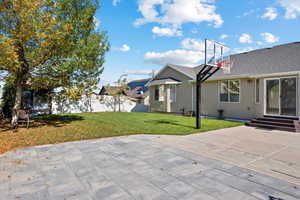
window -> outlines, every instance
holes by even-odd
[[[238,80],[228,80],[224,81],[221,81],[220,84],[220,101],[223,102],[229,102],[238,103],[240,100],[240,81]]]
[[[220,101],[223,102],[228,102],[229,98],[227,97],[229,97],[228,93],[229,94],[228,90],[229,86],[228,85],[228,81],[222,81],[220,87],[221,87],[220,92]]]
[[[164,101],[164,94],[163,96],[164,92],[164,86],[160,85],[162,86],[157,86],[155,87],[154,96],[154,100],[157,101]]]
[[[170,94],[171,92],[170,97],[170,101],[172,102],[176,102],[176,85],[171,85],[170,88]]]
[[[157,101],[159,100],[159,89],[160,88],[156,87],[155,88],[154,100]]]
[[[165,86],[161,85],[159,87],[159,101],[164,101],[164,87]]]
[[[258,105],[260,102],[260,94],[259,96],[260,90],[260,79],[256,79],[255,82],[255,101]]]

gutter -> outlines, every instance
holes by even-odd
[[[253,79],[260,78],[274,77],[279,76],[284,76],[295,75],[299,75],[300,73],[300,71],[293,71],[291,72],[287,72],[273,73],[269,74],[253,75],[246,75],[248,74],[242,75],[236,75],[224,77],[216,78],[212,78],[208,80],[207,81],[207,82],[212,81],[226,80],[230,79],[234,79],[249,78]],[[191,80],[188,82],[193,83],[197,82],[195,81],[197,80]]]

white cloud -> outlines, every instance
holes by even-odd
[[[258,40],[257,45],[263,45],[263,42],[259,41]]]
[[[298,17],[299,15],[300,17],[300,1],[298,0],[278,0],[279,4],[284,8],[286,12],[285,13],[285,18],[288,19],[294,19]]]
[[[204,51],[205,46],[205,42],[204,41],[191,38],[188,38],[184,39],[181,43],[181,47],[185,49],[188,49],[198,51]]]
[[[94,16],[93,19],[93,21],[95,25],[95,29],[98,29],[99,28],[101,23],[100,19],[99,19]]]
[[[179,50],[172,50],[164,52],[147,52],[144,56],[145,61],[160,65],[164,65],[172,63],[175,64],[180,64],[188,66],[194,66],[204,59],[204,53],[201,51],[194,51],[178,49]]]
[[[245,33],[241,35],[239,39],[239,42],[242,43],[252,43],[252,39],[251,35]]]
[[[119,49],[124,52],[130,51],[130,47],[128,45],[125,44]]]
[[[194,27],[191,31],[192,34],[197,34],[198,32],[199,31],[195,28]]]
[[[244,12],[243,15],[245,17],[253,14],[253,12],[254,14],[256,10],[255,9],[251,9],[251,10]]]
[[[119,51],[126,52],[130,51],[131,48],[126,44],[125,44],[123,45],[121,46],[123,47],[114,47],[111,49]]]
[[[141,69],[139,70],[125,70],[125,72],[124,73],[132,75],[151,75],[153,72],[153,70]]]
[[[191,38],[185,38],[181,43],[181,47],[184,49],[186,49],[199,52],[201,51],[204,55],[205,47],[205,41]],[[214,56],[214,50],[215,52],[217,57],[221,56],[221,52],[223,52],[223,55],[229,53],[229,48],[225,47],[227,46],[223,46],[221,47],[220,45],[216,44],[215,45],[213,41],[208,40],[207,43],[207,51],[208,59]],[[216,48],[215,50],[213,49]]]
[[[216,6],[213,4],[215,0],[172,0],[174,1],[166,0],[139,0],[138,5],[138,9],[144,17],[136,20],[134,23],[137,26],[149,23],[155,22],[161,24],[170,24],[176,27],[180,27],[182,24],[191,22],[195,23],[208,22],[212,24],[216,27],[222,26],[223,21],[220,15],[216,13]]]
[[[268,7],[270,8],[266,8],[266,12],[262,15],[262,18],[272,20],[276,19],[278,15],[277,10],[276,8]]]
[[[220,34],[220,39],[223,40],[229,37],[230,36],[226,34],[222,34],[221,36]]]
[[[179,30],[175,28],[162,28],[155,26],[154,28],[153,26],[152,33],[158,36],[165,36],[169,37],[176,36],[182,36],[182,31]]]
[[[113,6],[117,6],[121,1],[122,0],[113,0],[112,2]]]
[[[274,43],[279,41],[279,37],[276,36],[271,33],[265,32],[266,33],[261,33],[261,35],[263,39],[266,43]]]
[[[237,54],[247,52],[254,50],[254,48],[252,47],[247,47],[245,48],[234,48],[232,51],[232,53]]]

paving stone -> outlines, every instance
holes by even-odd
[[[197,192],[193,192],[188,194],[183,197],[179,198],[182,200],[200,199],[211,200],[217,200],[217,198],[215,198],[207,194],[200,191],[195,191]]]
[[[171,182],[164,187],[163,186],[163,190],[167,191],[170,195],[176,198],[181,199],[189,195],[193,194],[196,190],[195,188],[188,184],[181,181],[173,181],[175,182]]]
[[[127,198],[131,197],[130,196],[122,190],[122,189],[115,185],[111,185],[97,190],[94,194],[94,198],[96,199],[111,200]]]
[[[236,189],[251,195],[256,196],[265,197],[262,199],[268,199],[271,197],[270,196],[278,198],[287,199],[298,199],[293,196],[289,194],[283,193],[273,189],[267,186],[255,183],[246,179],[231,175],[221,171],[217,170],[212,170],[204,172],[204,175],[216,180],[222,183],[232,187]]]
[[[50,197],[48,191],[45,189],[41,190],[40,190],[33,192],[27,193],[21,194],[23,193],[16,193],[12,196],[16,199],[21,200],[50,200]]]
[[[157,142],[159,138],[172,138],[177,136],[157,136],[135,135],[114,138],[110,138],[90,141],[80,141],[20,149],[15,152],[8,152],[0,156],[0,200],[26,199],[57,200],[63,199],[78,200],[151,200],[181,200],[198,199],[213,200],[218,199],[247,200],[279,198],[286,200],[300,199],[300,195],[298,186],[287,182],[224,162],[220,160],[213,159],[172,146],[172,147]]]

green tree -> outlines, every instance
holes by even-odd
[[[3,110],[3,112],[6,117],[10,117],[11,115],[11,109],[14,105],[15,97],[16,92],[14,83],[12,79],[10,78],[8,78],[3,88],[3,92],[1,100],[1,106]]]
[[[2,0],[0,3],[0,71],[5,71],[7,74],[15,77],[15,85],[16,91],[14,109],[20,109],[23,89],[26,85],[35,88],[45,88],[52,92],[55,87],[64,87],[71,91],[80,90],[84,90],[86,86],[90,85],[90,80],[85,78],[87,77],[94,80],[102,71],[102,65],[104,61],[104,55],[109,47],[105,33],[99,33],[95,32],[95,25],[93,21],[96,9],[98,8],[98,0]],[[14,119],[11,124],[14,124]]]
[[[127,81],[126,74],[122,75],[121,75],[119,79],[115,82],[116,86],[115,87],[111,87],[109,84],[107,87],[108,91],[108,95],[109,95],[113,97],[113,102],[112,102],[114,106],[114,111],[116,111],[116,105],[118,105],[118,111],[121,112],[121,104],[124,103],[124,99],[122,99],[122,96],[125,96],[125,92],[128,87]]]

